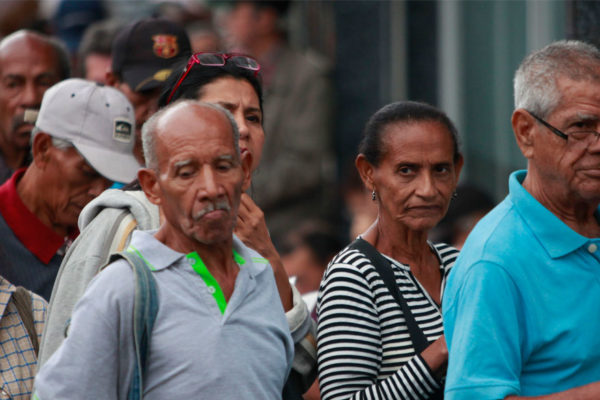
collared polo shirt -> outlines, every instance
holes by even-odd
[[[508,395],[534,396],[550,394],[597,381],[600,376],[600,281],[600,239],[584,237],[571,229],[521,187],[527,171],[517,171],[509,177],[509,196],[478,223],[469,236],[449,278],[443,303],[443,310],[446,339],[450,353],[445,398],[466,400],[502,399]]]
[[[234,248],[239,256],[239,270],[233,293],[223,314],[213,296],[213,291],[195,271],[184,254],[174,251],[157,240],[150,232],[134,231],[130,246],[143,257],[152,270],[157,283],[159,307],[150,342],[147,374],[144,380],[144,399],[281,399],[281,391],[291,366],[293,354],[293,343],[270,266],[256,253],[234,237]],[[119,259],[96,276],[75,308],[68,337],[57,351],[42,367],[36,378],[36,391],[39,399],[126,399],[132,374],[135,356],[133,346],[132,315],[134,288],[131,266]]]
[[[15,285],[24,287],[40,295],[48,300],[63,257],[59,252],[67,240],[73,239],[77,232],[69,238],[62,237],[40,221],[38,217],[27,208],[19,196],[16,186],[27,169],[23,168],[17,171],[10,179],[0,186],[0,246],[0,274]]]

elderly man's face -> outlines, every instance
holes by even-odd
[[[243,184],[249,177],[250,159],[245,155],[241,161],[235,149],[230,124],[220,112],[211,109],[188,106],[184,109],[178,109],[160,121],[156,142],[159,170],[152,185],[156,203],[162,207],[170,239],[188,243],[215,244],[231,240],[241,196]]]
[[[69,228],[75,228],[81,211],[89,202],[109,187],[111,182],[99,174],[80,154],[73,146],[65,149],[56,148],[50,143],[51,138],[47,135],[41,133],[36,136],[36,142],[45,141],[41,146],[34,144],[35,149],[41,149],[40,152],[34,152],[34,162],[43,170],[43,192],[45,208],[42,212],[46,213],[53,225]]]
[[[23,118],[25,110],[29,108],[39,109],[44,91],[59,81],[59,66],[56,53],[52,47],[35,37],[24,35],[16,38],[5,44],[0,51],[0,132],[3,142],[9,143],[16,148],[25,149],[29,147],[30,135],[32,125],[24,123]]]
[[[557,198],[566,197],[571,199],[595,202],[600,200],[600,143],[596,140],[587,145],[583,145],[562,139],[552,133],[541,124],[537,124],[536,128],[538,132],[535,136],[530,161],[542,178],[542,184],[546,186],[546,193]],[[586,130],[600,131],[600,82],[576,81],[563,77],[557,81],[558,90],[562,93],[562,98],[558,107],[546,118],[547,122],[559,129],[568,135],[570,132]]]

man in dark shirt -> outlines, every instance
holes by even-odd
[[[67,245],[77,234],[77,222],[79,214],[86,204],[116,181],[127,182],[134,178],[139,166],[132,154],[135,127],[133,107],[123,94],[115,89],[79,79],[69,79],[57,84],[45,93],[33,132],[32,149],[33,160],[31,166],[16,171],[0,188],[0,275],[16,285],[20,285],[48,299]]]

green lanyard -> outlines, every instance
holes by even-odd
[[[224,314],[226,309],[227,303],[224,295],[217,281],[209,271],[197,252],[193,252],[186,255],[186,257],[194,270],[203,280],[216,302],[222,314]],[[238,265],[243,265],[245,262],[244,258],[239,255],[234,249],[233,254],[234,259]]]

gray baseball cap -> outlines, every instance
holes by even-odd
[[[49,135],[69,141],[95,170],[109,180],[120,182],[129,182],[134,179],[140,166],[133,155],[135,128],[134,108],[124,95],[116,89],[86,80],[74,78],[62,81],[53,86],[45,92],[35,126]]]

